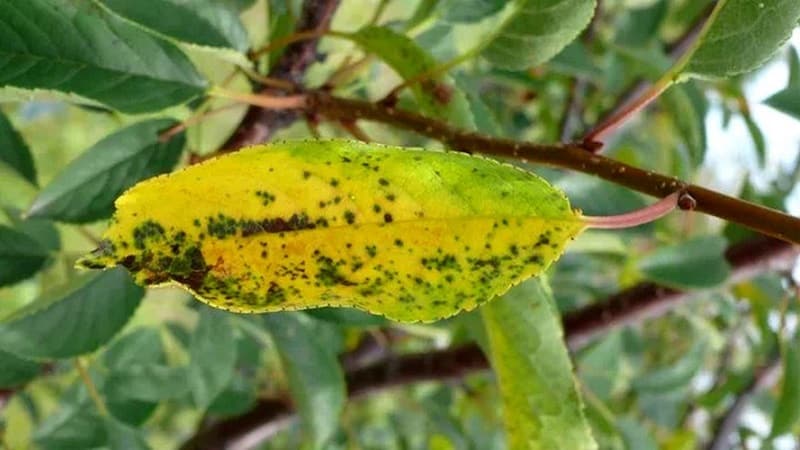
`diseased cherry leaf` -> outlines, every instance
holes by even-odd
[[[202,302],[235,312],[264,312],[333,306],[357,308],[400,321],[433,321],[473,308],[544,270],[561,254],[567,242],[586,226],[562,193],[534,174],[484,158],[457,153],[429,151],[336,140],[286,142],[251,148],[138,184],[116,200],[117,211],[99,249],[78,263],[89,269],[125,265],[140,284],[176,283],[193,292]]]

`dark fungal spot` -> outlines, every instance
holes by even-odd
[[[402,240],[400,239],[395,239],[394,242],[395,246],[399,247],[403,247],[404,244]]]
[[[375,257],[377,254],[377,247],[374,245],[369,245],[365,247],[366,253],[371,257]]]
[[[319,267],[319,269],[315,277],[319,284],[323,286],[333,286],[337,285],[348,286],[355,286],[355,283],[346,279],[339,271],[340,266],[345,265],[343,260],[335,262],[330,258],[326,256],[319,256],[316,261]]]
[[[393,222],[393,216],[389,213],[385,213],[384,216],[384,221],[385,223],[389,223]]]
[[[151,220],[149,220],[144,222],[133,230],[133,239],[135,248],[142,250],[146,247],[146,243],[148,240],[153,241],[159,241],[163,238],[165,230],[160,224]]]
[[[375,213],[379,213],[381,212],[381,208],[380,205],[376,204],[373,205],[373,210]]]
[[[345,220],[348,224],[353,224],[355,221],[355,215],[352,211],[348,210],[346,210],[343,215]]]
[[[379,178],[379,180],[378,181],[381,186],[388,186],[390,184],[389,181],[383,178]]]
[[[394,201],[396,200],[396,196],[393,194],[388,194],[387,196],[386,194],[386,199],[393,202]]]
[[[339,180],[335,178],[332,178],[330,181],[330,185],[333,187],[337,187],[339,184]]]
[[[303,180],[304,179],[306,179],[310,178],[311,174],[309,171],[304,170],[302,173]]]
[[[256,196],[261,199],[263,205],[266,206],[273,202],[275,200],[275,196],[274,195],[269,193],[269,192],[259,190],[255,192]]]

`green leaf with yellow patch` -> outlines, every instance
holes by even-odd
[[[570,206],[564,194],[534,174],[489,159],[461,154],[335,140],[287,142],[255,147],[139,183],[115,201],[117,210],[98,250],[78,263],[87,268],[128,267],[139,284],[178,283],[212,306],[236,312],[264,312],[332,306],[356,308],[400,321],[435,321],[475,307],[545,269],[563,252],[565,244],[586,227],[582,218]]]

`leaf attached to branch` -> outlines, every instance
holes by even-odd
[[[570,206],[564,195],[538,176],[492,160],[457,153],[437,152],[334,140],[288,142],[254,147],[138,184],[116,200],[116,212],[100,248],[79,263],[86,268],[104,268],[120,264],[128,268],[140,284],[178,283],[212,306],[238,312],[262,312],[314,308],[324,306],[354,307],[401,321],[432,321],[472,309],[547,268],[562,252],[566,243],[586,227],[584,222]]]

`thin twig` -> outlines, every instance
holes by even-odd
[[[83,361],[79,358],[74,358],[74,364],[88,392],[88,393],[100,415],[105,416],[109,415],[105,404],[96,387]]]

